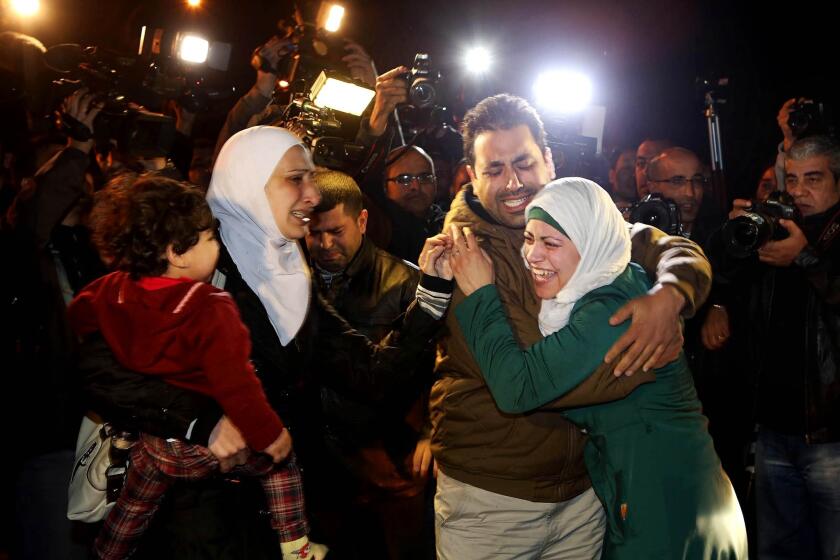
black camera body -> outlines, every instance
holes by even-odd
[[[148,57],[125,56],[92,46],[84,47],[74,44],[62,44],[50,48],[45,55],[46,64],[64,76],[52,82],[53,96],[57,102],[83,87],[87,88],[103,106],[94,123],[93,136],[101,147],[108,145],[110,140],[115,140],[119,149],[124,153],[140,157],[158,157],[168,154],[175,137],[175,124],[172,118],[155,111],[162,110],[165,100],[174,99],[185,109],[192,112],[202,111],[211,100],[229,98],[235,90],[231,87],[213,88],[208,86],[203,77],[191,76],[181,62],[160,52],[160,47]],[[80,132],[71,120],[70,127],[65,130],[77,139]]]
[[[659,229],[670,235],[679,235],[681,231],[680,211],[678,205],[672,200],[657,193],[650,193],[637,202],[630,208],[629,215],[631,224],[640,222],[650,225]]]
[[[362,163],[366,153],[365,147],[348,142],[340,135],[342,128],[342,123],[336,116],[333,110],[316,106],[310,100],[307,94],[298,94],[284,109],[279,125],[295,132],[311,150],[315,165],[335,170],[340,170],[349,172]]]
[[[402,77],[409,83],[409,99],[412,106],[418,109],[422,109],[433,108],[437,103],[440,97],[438,89],[442,76],[440,72],[432,69],[430,56],[426,53],[416,53],[411,70]]]
[[[801,138],[818,135],[829,134],[833,131],[826,106],[822,103],[815,102],[810,100],[803,100],[790,105],[789,112],[788,125],[796,138]]]
[[[744,258],[754,254],[765,244],[769,241],[786,239],[788,235],[787,230],[779,224],[779,220],[784,219],[798,222],[801,217],[792,197],[789,193],[782,191],[774,191],[766,201],[753,201],[750,211],[727,221],[724,225],[722,232],[724,242],[727,253],[736,258]]]

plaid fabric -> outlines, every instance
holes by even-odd
[[[132,554],[158,508],[167,489],[179,479],[194,480],[206,478],[220,471],[218,460],[207,448],[178,441],[168,441],[143,433],[131,452],[131,462],[123,489],[95,542],[95,551],[98,558],[112,560],[125,559]],[[306,535],[309,529],[305,514],[301,475],[293,453],[282,465],[274,465],[270,458],[262,454],[252,454],[247,463],[234,469],[233,473],[260,477],[271,516],[271,526],[279,532],[280,542],[294,541]]]

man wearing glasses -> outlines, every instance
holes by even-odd
[[[432,160],[424,150],[416,146],[398,147],[388,154],[384,175],[385,211],[390,220],[392,229],[388,252],[411,262],[416,262],[426,238],[440,233],[445,215],[441,208],[434,203],[436,187],[436,179]]]
[[[658,193],[663,197],[673,200],[679,208],[682,231],[682,235],[695,240],[702,244],[705,239],[698,238],[696,225],[705,187],[708,183],[708,179],[704,174],[702,163],[693,152],[684,148],[676,147],[666,149],[647,164],[647,186],[650,193]]]

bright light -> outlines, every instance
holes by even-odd
[[[339,30],[345,11],[344,7],[334,3],[329,9],[325,25],[324,26],[325,30],[331,32],[335,32]]]
[[[34,16],[40,9],[40,0],[11,0],[11,9],[19,16],[26,17]]]
[[[281,89],[287,89],[289,86],[290,85],[288,81],[284,79],[280,79],[282,80],[279,80],[278,84]]]
[[[587,77],[579,73],[570,71],[549,71],[539,75],[534,85],[534,91],[537,105],[548,111],[562,113],[574,113],[582,111],[590,102],[592,94],[592,83]]]
[[[473,73],[480,74],[487,72],[493,64],[492,56],[489,50],[483,47],[478,46],[469,49],[465,54],[464,59],[464,63],[468,71]]]
[[[189,7],[195,8],[199,7],[201,4],[201,0],[187,0],[187,3]]]
[[[362,114],[375,94],[374,90],[351,83],[328,77],[322,72],[312,86],[311,98],[314,104],[319,107],[325,107],[358,116]]]
[[[181,60],[194,63],[204,63],[207,59],[209,48],[209,42],[203,38],[193,35],[186,35],[180,41],[178,53]]]

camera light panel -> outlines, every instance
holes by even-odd
[[[580,73],[571,71],[548,71],[539,75],[533,87],[537,105],[548,111],[567,114],[582,112],[591,102],[593,88],[592,83],[588,77]]]
[[[197,63],[201,64],[207,60],[209,49],[209,43],[207,40],[195,35],[185,35],[181,40],[178,49],[178,54],[180,59],[186,62]]]
[[[339,31],[345,11],[343,6],[336,4],[331,4],[327,13],[324,29],[329,32],[334,32]]]
[[[313,85],[311,97],[314,104],[319,107],[332,109],[358,116],[362,114],[375,94],[374,90],[327,76],[323,72]]]

